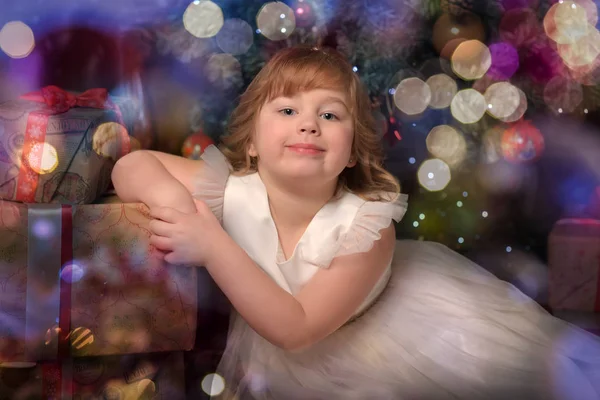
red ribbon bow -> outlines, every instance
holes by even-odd
[[[38,185],[39,171],[33,170],[31,162],[39,169],[43,154],[44,147],[39,144],[45,142],[46,132],[49,118],[53,115],[64,113],[75,107],[84,107],[111,110],[115,112],[117,122],[124,126],[123,118],[118,106],[111,101],[106,89],[97,88],[88,90],[81,94],[77,95],[68,92],[56,86],[46,86],[39,91],[28,93],[20,97],[25,100],[44,104],[46,107],[30,112],[28,118],[24,136],[21,167],[19,172],[16,199],[25,202],[35,202],[35,197]],[[120,129],[121,143],[119,158],[130,152],[130,140],[126,129]]]
[[[102,88],[96,88],[88,90],[79,95],[75,95],[56,86],[47,86],[38,91],[29,93],[20,97],[23,99],[36,102],[45,103],[54,113],[63,113],[74,107],[82,107],[114,109],[114,107],[110,101],[107,90]]]

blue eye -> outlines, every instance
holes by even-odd
[[[335,120],[339,118],[335,115],[331,113],[325,113],[321,115],[323,116],[322,117],[327,120]]]
[[[290,116],[294,114],[295,112],[295,111],[289,108],[285,108],[279,111],[279,112],[285,115]]]

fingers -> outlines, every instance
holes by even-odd
[[[170,252],[164,256],[164,261],[170,264],[179,264],[179,261],[174,252]]]
[[[170,238],[154,235],[153,234],[150,238],[150,244],[159,250],[163,251],[164,252],[169,252],[173,250],[172,242]]]
[[[158,236],[162,236],[169,237],[171,236],[172,227],[171,224],[160,220],[154,219],[156,220],[151,220],[149,223],[149,228],[152,233]]]

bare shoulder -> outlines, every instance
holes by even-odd
[[[306,334],[302,336],[294,347],[301,347],[319,341],[336,330],[350,319],[369,294],[389,265],[393,255],[396,241],[394,224],[390,221],[390,225],[380,231],[381,238],[373,243],[373,247],[368,251],[335,258],[329,268],[319,270],[299,293],[296,297],[304,309],[306,318]]]

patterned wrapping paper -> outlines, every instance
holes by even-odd
[[[0,198],[28,203],[49,203],[90,204],[109,187],[111,171],[115,161],[129,150],[129,139],[118,108],[104,108],[103,90],[95,90],[100,92],[99,101],[92,96],[88,96],[88,103],[80,102],[94,107],[73,105],[62,107],[60,103],[52,106],[35,101],[21,99],[0,104]],[[66,96],[76,97],[57,88],[49,90],[44,91],[61,99]],[[27,96],[38,95],[41,99],[41,94],[34,93]]]
[[[586,312],[600,312],[600,221],[588,219],[563,219],[556,223],[549,237],[549,255],[548,259],[549,269],[549,305],[552,310],[566,310]]]
[[[0,200],[0,339],[0,361],[36,361],[70,357],[154,352],[192,349],[195,341],[197,310],[197,269],[166,264],[155,249],[149,245],[149,210],[142,204],[105,204],[74,206],[45,204],[24,204]]]
[[[182,352],[173,352],[126,356],[89,357],[72,359],[59,362],[47,362],[27,365],[21,364],[0,364],[0,399],[58,399],[65,400],[86,399],[90,400],[119,399],[123,400],[154,399],[176,400],[185,398],[184,360]]]

